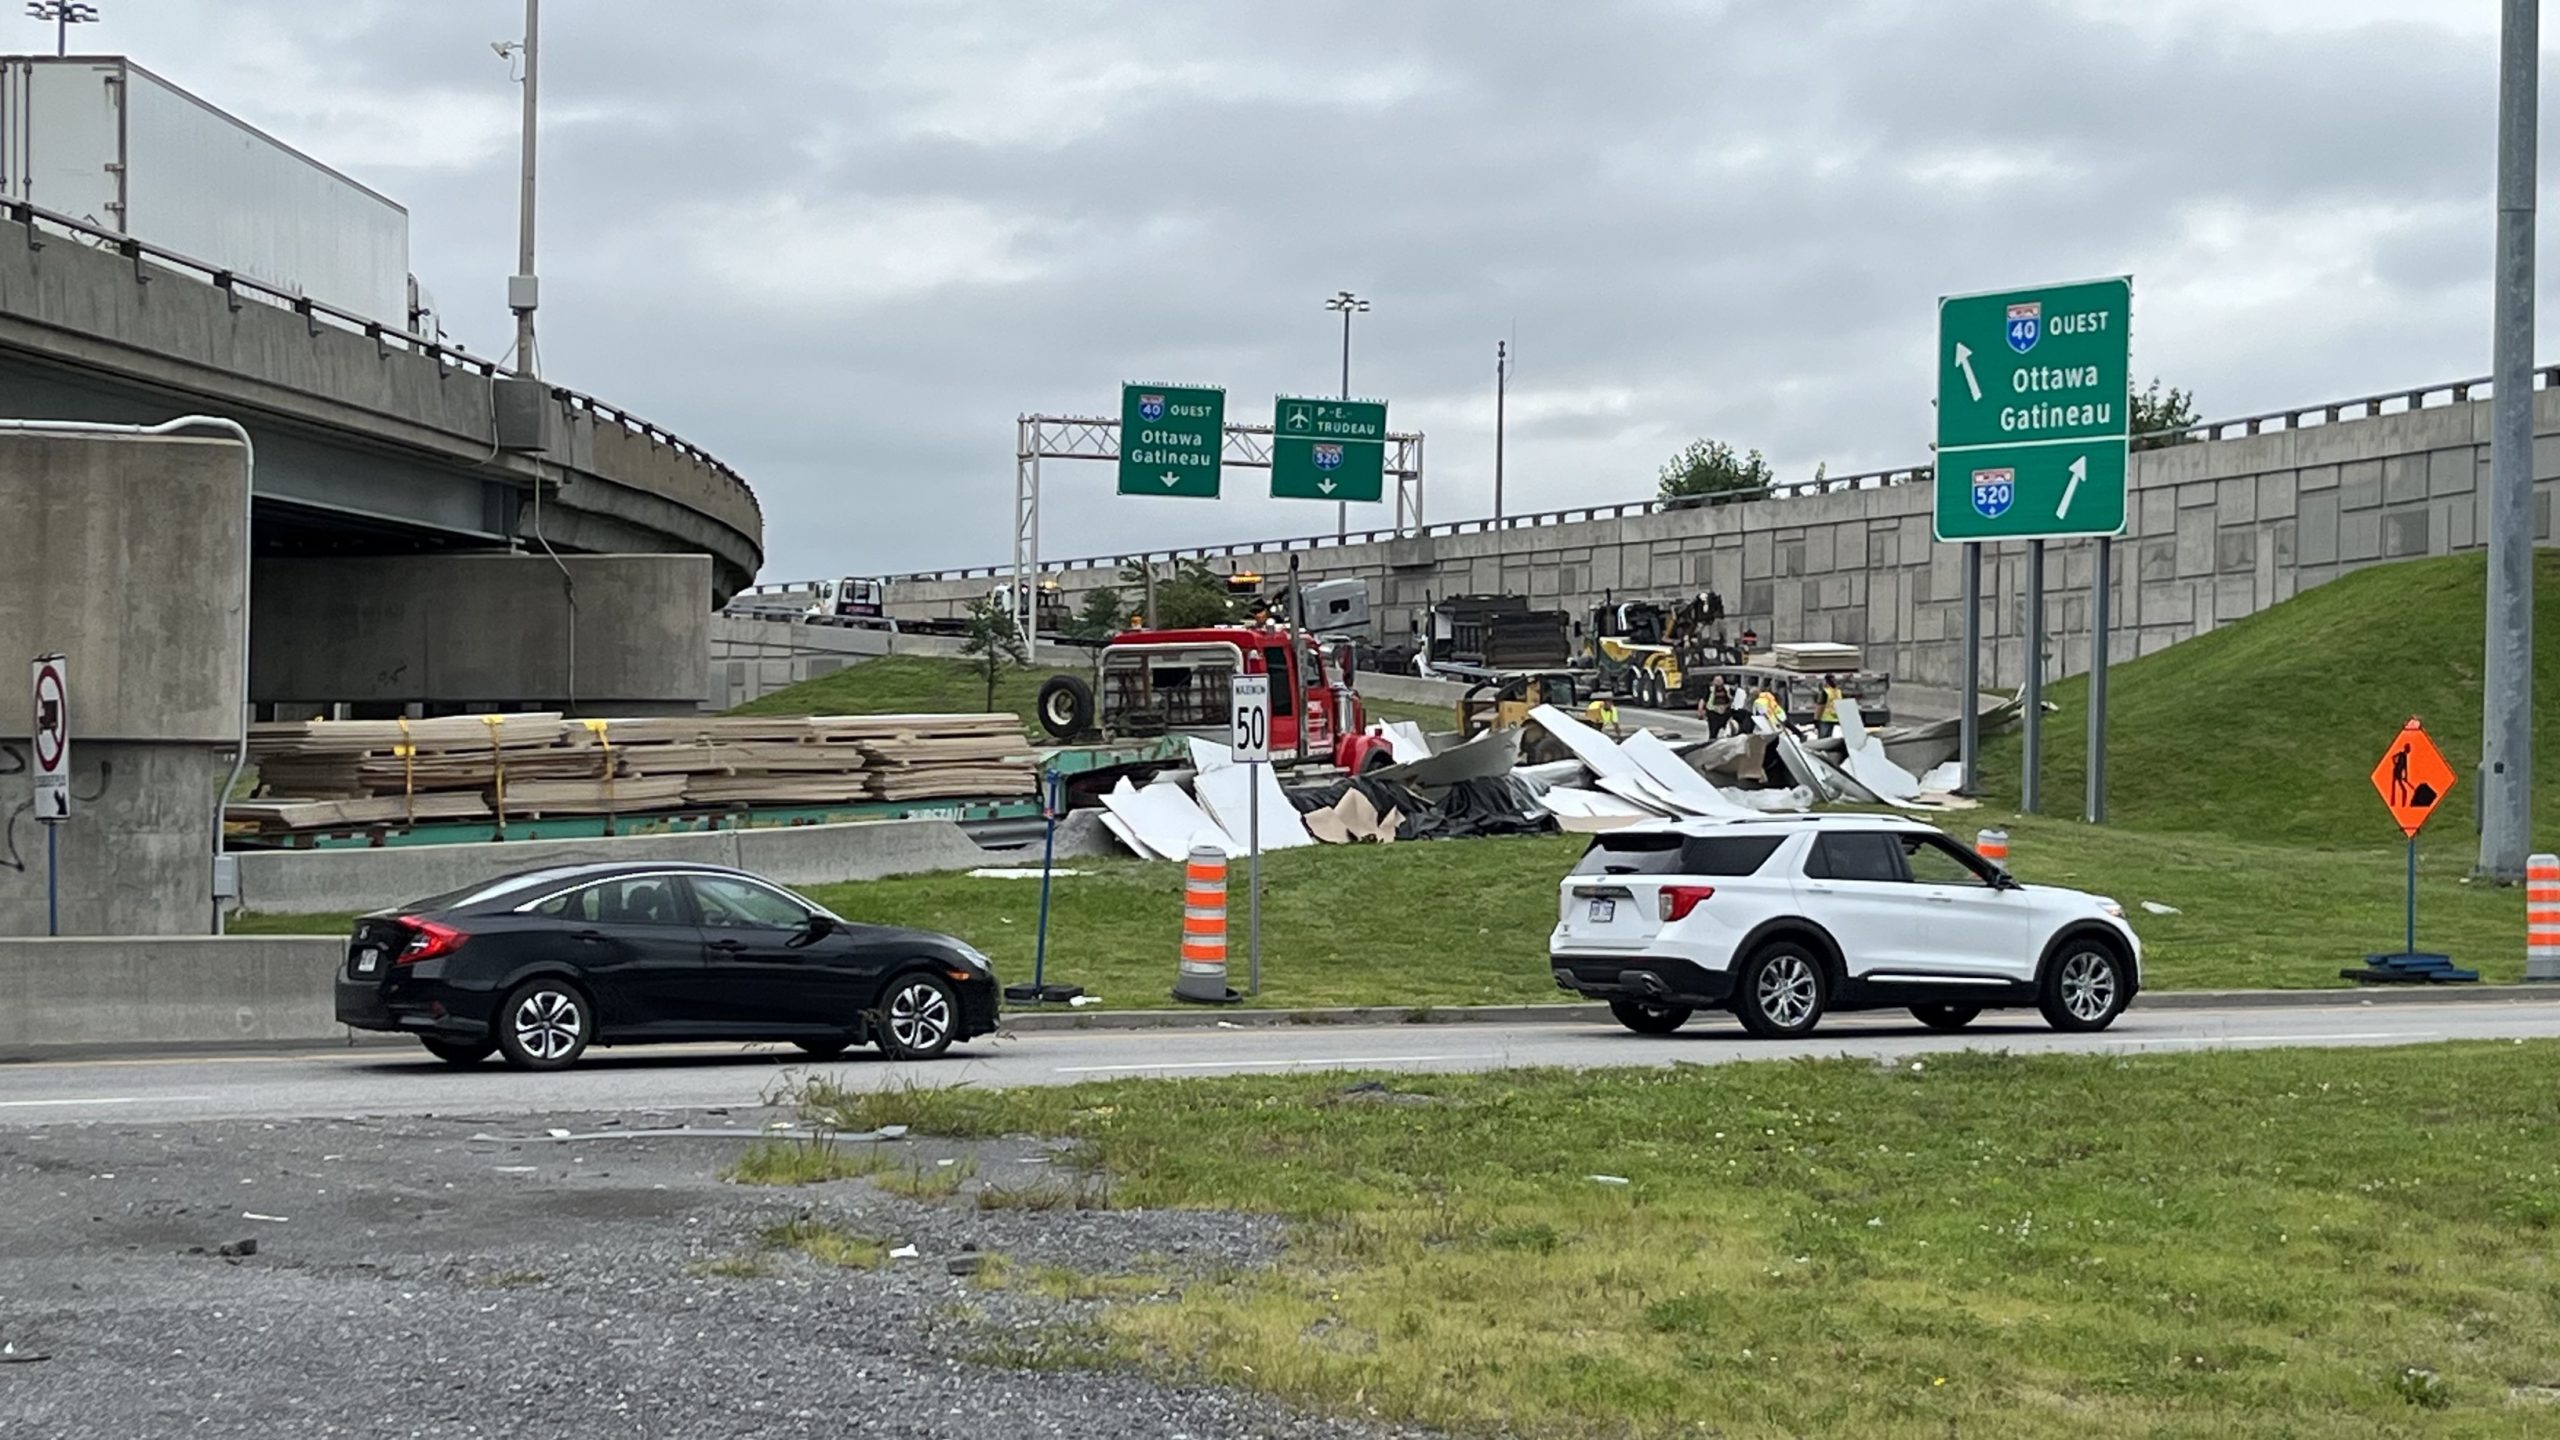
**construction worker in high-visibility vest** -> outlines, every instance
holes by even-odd
[[[1597,692],[1586,708],[1585,718],[1586,722],[1614,739],[1622,737],[1619,714],[1610,691]]]
[[[1757,693],[1752,703],[1755,710],[1766,723],[1771,733],[1785,732],[1789,728],[1787,711],[1773,690],[1764,688]]]
[[[1827,674],[1822,677],[1820,695],[1821,702],[1817,717],[1817,734],[1826,738],[1837,733],[1839,725],[1838,707],[1843,695],[1834,676]]]

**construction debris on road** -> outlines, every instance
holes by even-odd
[[[1285,787],[1271,766],[1238,767],[1223,746],[1193,738],[1191,772],[1172,771],[1141,787],[1125,779],[1103,799],[1103,825],[1133,852],[1145,858],[1182,859],[1199,845],[1245,854],[1248,788],[1262,787],[1263,848],[1524,833],[1591,832],[1687,817],[1738,819],[1835,803],[1919,810],[1965,809],[1977,803],[1952,793],[1960,777],[1954,765],[1936,762],[1939,725],[1889,732],[1870,729],[1854,700],[1842,699],[1837,735],[1812,740],[1760,718],[1757,732],[1709,740],[1667,738],[1645,729],[1618,740],[1550,704],[1530,709],[1522,725],[1427,736],[1409,721],[1373,726],[1389,742],[1393,762],[1356,775]],[[1571,758],[1523,765],[1523,731],[1534,728],[1543,738],[1537,749]],[[2016,720],[2015,703],[1985,714],[1986,734]],[[1896,757],[1905,740],[1915,742],[1901,753],[1929,768],[1919,775]]]

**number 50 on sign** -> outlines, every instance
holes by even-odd
[[[1234,677],[1232,688],[1233,720],[1231,744],[1236,760],[1242,763],[1267,763],[1270,759],[1270,705],[1271,683],[1269,675],[1239,675]]]

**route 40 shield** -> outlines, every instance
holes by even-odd
[[[2007,310],[2007,339],[2011,348],[2020,355],[2033,350],[2041,336],[2041,302],[2024,302],[2010,305]]]
[[[1162,420],[1166,412],[1165,399],[1161,394],[1146,393],[1139,397],[1139,413],[1142,418],[1150,423]]]

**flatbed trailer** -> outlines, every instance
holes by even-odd
[[[1043,812],[1038,794],[935,797],[895,801],[858,801],[802,806],[721,806],[602,815],[529,813],[505,819],[376,824],[265,835],[248,825],[226,826],[226,848],[237,851],[381,848],[526,840],[596,839],[919,819],[946,819],[972,828],[1037,821]],[[1040,747],[1044,770],[1065,775],[1070,800],[1097,796],[1123,776],[1138,778],[1191,760],[1187,741],[1179,735],[1112,743]]]

